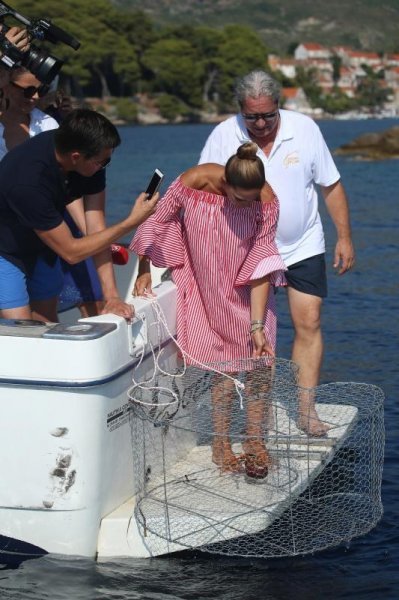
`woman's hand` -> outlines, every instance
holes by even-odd
[[[252,340],[253,344],[253,352],[252,357],[255,358],[268,355],[274,356],[275,354],[273,349],[270,344],[266,338],[263,328],[262,329],[258,329],[254,331],[251,335]]]
[[[136,279],[133,291],[133,296],[142,296],[147,294],[151,295],[153,294],[152,289],[152,285],[151,274],[148,272],[144,272],[146,273],[139,274]]]

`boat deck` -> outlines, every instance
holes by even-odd
[[[166,472],[149,483],[144,498],[132,498],[102,520],[99,537],[98,558],[109,558],[113,556],[153,556],[189,548],[195,548],[262,531],[274,522],[316,478],[331,461],[348,436],[357,421],[357,408],[349,405],[321,404],[316,407],[320,418],[332,426],[325,438],[312,438],[302,433],[281,407],[277,406],[275,413],[276,429],[268,431],[267,446],[275,464],[266,478],[255,481],[244,474],[221,473],[218,467],[211,461],[211,447],[200,445],[193,448],[184,459],[177,462]],[[241,452],[241,445],[232,446],[237,455]]]

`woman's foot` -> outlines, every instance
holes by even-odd
[[[220,469],[221,473],[238,473],[243,471],[243,463],[242,456],[237,456],[232,450],[230,441],[225,440],[214,440],[212,447],[212,460]]]
[[[275,465],[269,454],[262,440],[249,440],[243,443],[245,462],[245,470],[247,477],[254,479],[263,479],[267,477],[269,469]]]

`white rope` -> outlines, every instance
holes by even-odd
[[[214,372],[233,381],[240,403],[240,409],[244,409],[242,392],[245,388],[245,385],[237,379],[227,374],[199,361],[183,350],[170,330],[163,310],[156,298],[145,292],[143,299],[148,300],[151,304],[157,320],[152,323],[158,325],[158,354],[156,355],[150,339],[149,344],[153,358],[154,364],[154,371],[152,376],[146,383],[153,381],[157,371],[167,376],[176,377],[183,377],[187,369],[186,357],[191,361],[206,370]],[[170,406],[179,401],[177,395],[170,389],[159,386],[149,387],[136,381],[133,375],[132,379],[134,386],[128,390],[128,397],[135,402],[148,406]],[[183,369],[180,374],[170,373],[162,369],[159,364],[159,359],[164,349],[160,347],[160,325],[162,325],[167,333],[170,339],[173,340],[182,355],[183,361]],[[165,391],[173,396],[174,400],[170,402],[160,403],[147,403],[132,397],[131,392],[136,388],[157,391]],[[145,351],[144,343],[139,362],[134,369],[136,369],[140,366],[143,360]],[[138,314],[137,317],[144,323],[144,319]]]

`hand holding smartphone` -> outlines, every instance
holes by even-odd
[[[158,190],[164,176],[162,172],[158,169],[155,169],[154,173],[149,183],[145,192],[147,196],[147,200],[150,200],[152,197]]]

